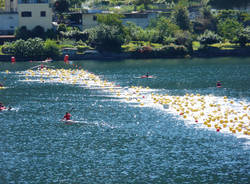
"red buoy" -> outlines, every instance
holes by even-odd
[[[216,131],[219,132],[220,130],[218,127]]]
[[[14,56],[11,57],[11,62],[14,63],[16,62],[16,60]]]
[[[66,64],[69,60],[69,55],[65,55],[64,57],[64,61]]]

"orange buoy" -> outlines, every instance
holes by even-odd
[[[16,62],[16,60],[14,56],[11,57],[11,62],[14,63]]]
[[[66,54],[64,57],[64,62],[68,62],[69,60],[69,55]]]

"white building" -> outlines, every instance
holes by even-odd
[[[17,0],[5,0],[5,9],[0,12],[0,23],[1,21],[0,28],[0,35],[2,35],[13,34],[15,30],[18,26],[18,21],[17,4]]]
[[[11,34],[13,34],[15,30],[18,26],[18,13],[16,12],[0,12],[0,22],[1,20],[0,29],[0,35]]]
[[[52,28],[52,1],[50,0],[18,0],[18,5],[19,23],[19,27],[26,26],[27,29],[31,30],[37,26],[41,26],[42,27],[46,30]]]
[[[17,12],[18,0],[5,0],[5,11],[8,12]]]

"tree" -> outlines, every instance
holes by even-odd
[[[147,9],[148,9],[150,4],[152,3],[152,0],[136,0],[135,3],[135,5],[141,6],[142,4],[144,8]]]
[[[243,29],[243,25],[240,23],[235,19],[231,19],[227,18],[227,19],[223,21],[221,20],[220,20],[218,25],[217,28],[218,26],[218,31],[219,35],[226,39],[230,40],[231,41],[236,41],[238,39],[238,35]]]
[[[21,39],[18,40],[13,43],[13,47],[14,55],[17,56],[25,57],[40,58],[43,56],[44,52],[43,45],[44,45],[44,41],[40,38],[36,38],[32,39],[31,38],[27,40],[26,41]]]
[[[200,34],[204,32],[205,30],[209,30],[216,31],[217,27],[217,21],[216,17],[212,14],[210,6],[203,6],[200,10],[200,12],[201,16],[197,18],[193,25],[194,32]]]
[[[221,9],[231,9],[235,7],[245,7],[245,8],[250,4],[249,0],[210,0],[210,5],[211,5],[216,8]]]
[[[249,26],[245,28],[244,28],[242,32],[240,32],[238,38],[237,42],[240,43],[240,44],[242,47],[246,45],[246,43],[250,43],[250,26]]]
[[[37,27],[36,25],[36,27],[32,29],[32,36],[35,37],[43,38],[44,40],[45,36],[45,32],[43,27],[38,25]]]
[[[178,26],[171,21],[171,20],[164,17],[159,17],[161,18],[158,18],[154,20],[150,23],[149,28],[153,29],[158,30],[160,37],[159,43],[163,41],[165,37],[174,37],[175,33],[179,30],[180,30],[179,26]]]
[[[124,34],[115,26],[111,26],[103,24],[101,24],[93,28],[86,31],[90,34],[89,35],[88,41],[90,45],[94,47],[98,50],[103,51],[120,51],[121,47],[121,46],[124,42]]]
[[[175,10],[173,14],[173,16],[177,25],[181,28],[179,29],[186,30],[191,30],[191,23],[189,18],[189,14],[187,8],[183,6],[178,6]]]
[[[175,42],[177,45],[181,45],[185,46],[188,50],[188,51],[192,51],[193,50],[192,47],[192,43],[193,39],[191,33],[189,31],[185,31],[179,30],[181,31],[177,31],[177,33],[175,35]]]
[[[31,37],[32,37],[32,35],[31,31],[27,30],[26,26],[24,26],[17,28],[15,31],[15,35],[17,39],[21,39],[26,40]]]
[[[69,2],[66,0],[57,0],[56,2],[55,0],[54,6],[54,10],[59,13],[61,14],[62,13],[70,11],[69,10]]]
[[[49,39],[45,41],[44,46],[44,56],[48,58],[49,57],[53,57],[51,58],[55,57],[58,57],[60,54],[60,50],[56,42],[57,41],[54,41]]]

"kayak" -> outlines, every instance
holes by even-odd
[[[86,123],[78,121],[70,120],[60,120],[63,122],[68,125],[75,124],[86,124]]]
[[[151,76],[144,75],[139,78],[153,78],[153,76],[149,75]]]
[[[7,108],[3,106],[1,108],[0,106],[0,111],[6,110]]]

